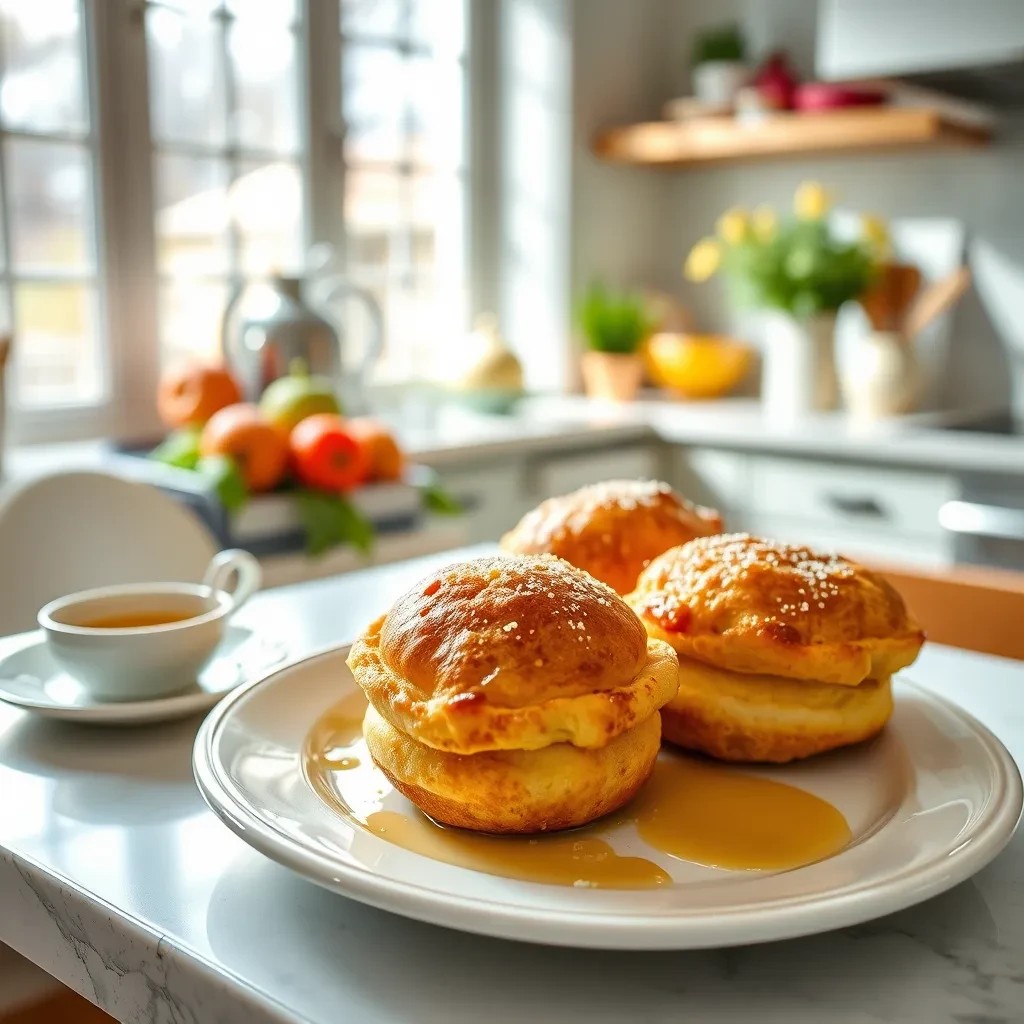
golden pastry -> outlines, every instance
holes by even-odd
[[[363,731],[371,757],[395,787],[427,813],[443,823],[492,832],[533,832],[575,827],[612,811],[628,801],[651,772],[660,744],[659,710],[675,693],[678,683],[675,654],[667,643],[649,638],[635,614],[610,589],[564,561],[548,556],[508,556],[457,563],[426,579],[409,591],[354,644],[347,663],[370,702]]]
[[[623,594],[632,590],[641,571],[659,554],[696,537],[719,533],[724,526],[717,511],[697,506],[675,493],[666,483],[654,481],[612,480],[544,501],[502,538],[501,546],[506,551],[524,554],[551,553],[565,559]]]
[[[642,618],[650,636],[669,641],[679,656],[680,689],[662,712],[664,737],[674,743],[727,760],[785,762],[867,739],[881,730],[892,712],[891,675],[914,662],[925,638],[896,591],[884,578],[847,559],[742,535],[721,535],[693,541],[667,552],[652,562],[626,600]]]

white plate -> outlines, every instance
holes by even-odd
[[[282,644],[259,639],[250,629],[230,624],[214,658],[189,687],[173,695],[148,700],[125,702],[98,701],[90,696],[80,684],[57,665],[51,656],[40,631],[4,639],[2,650],[8,653],[0,658],[0,701],[44,716],[73,721],[112,725],[130,725],[173,720],[207,710],[240,684],[262,674],[285,657],[287,652]]]
[[[329,650],[284,667],[231,695],[206,719],[197,737],[193,762],[198,786],[215,813],[247,843],[316,883],[357,900],[416,919],[493,936],[552,944],[615,949],[678,949],[737,945],[826,931],[890,913],[944,891],[978,871],[1004,847],[1019,820],[1022,802],[1021,778],[1011,757],[990,732],[959,708],[910,683],[897,683],[897,711],[885,734],[868,745],[793,766],[754,773],[789,782],[829,800],[844,813],[855,838],[841,854],[803,868],[781,872],[730,872],[701,866],[653,852],[636,836],[616,837],[616,850],[657,861],[672,874],[673,885],[649,890],[576,888],[517,881],[438,862],[395,846],[335,812],[315,794],[304,774],[300,756],[306,732],[321,713],[355,687],[342,649]],[[404,799],[391,790],[384,804],[397,809]]]

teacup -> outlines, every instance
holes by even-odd
[[[201,584],[169,583],[118,585],[82,591],[47,603],[37,616],[53,659],[95,698],[112,701],[143,700],[178,692],[192,685],[222,639],[228,618],[237,611],[260,586],[262,576],[259,564],[250,553],[239,550],[225,550],[213,557]],[[233,591],[225,589],[232,576],[238,575]]]

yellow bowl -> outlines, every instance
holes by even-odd
[[[730,339],[713,336],[691,335],[664,332],[653,335],[646,344],[646,361],[649,374],[655,383],[668,388],[687,398],[706,399],[724,396],[737,386],[747,373],[751,364],[752,352],[748,346]]]

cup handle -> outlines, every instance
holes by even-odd
[[[211,561],[202,580],[203,584],[214,591],[219,590],[228,593],[232,600],[228,615],[238,611],[260,587],[262,580],[262,571],[258,561],[251,553],[240,549],[227,549],[216,554]],[[228,590],[228,584],[234,574],[238,576],[233,590]]]

